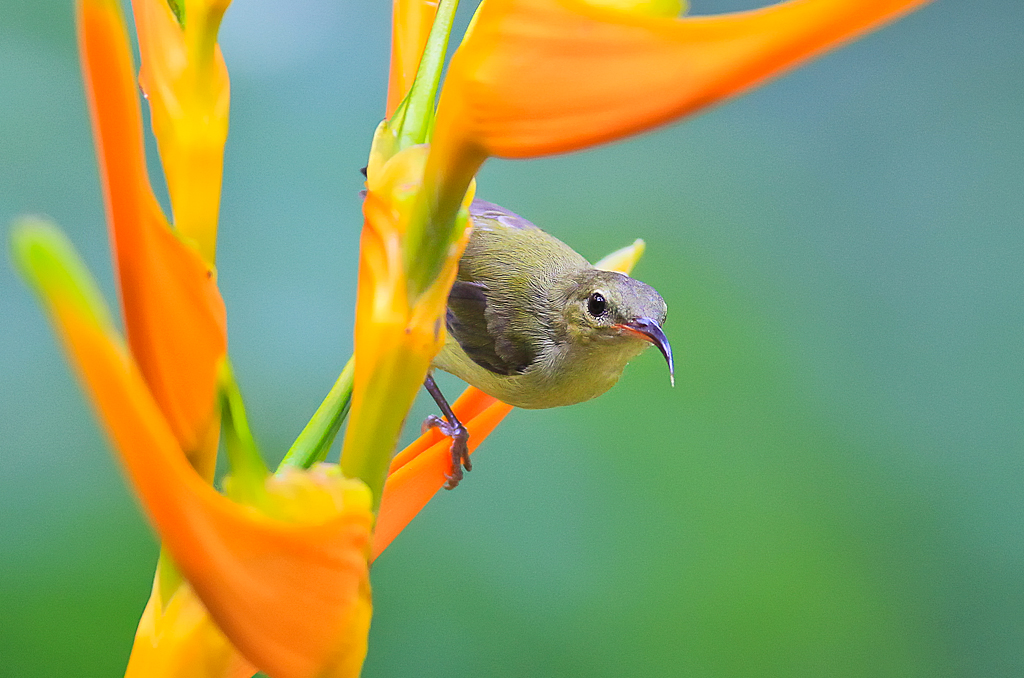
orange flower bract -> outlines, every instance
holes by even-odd
[[[389,459],[395,447],[407,412],[426,375],[431,360],[444,342],[444,316],[448,291],[455,278],[458,259],[465,244],[467,232],[447,249],[441,273],[427,288],[417,295],[409,291],[404,247],[414,202],[421,187],[427,147],[413,146],[401,151],[387,161],[379,173],[370,175],[363,207],[364,223],[361,240],[354,339],[355,373],[350,419],[341,454],[341,466],[347,475],[364,479],[378,496],[387,473]],[[461,201],[464,208],[473,195],[469,195]],[[461,220],[469,218],[464,209]]]
[[[439,106],[435,137],[457,137],[493,156],[520,158],[567,152],[618,139],[679,118],[741,92],[820,53],[924,4],[927,0],[792,0],[757,10],[726,15],[673,18],[651,16],[598,6],[579,0],[487,0],[481,5],[470,33],[452,60]]]
[[[310,515],[299,521],[284,522],[228,500],[209,485],[217,444],[217,373],[227,348],[223,311],[212,270],[199,253],[170,230],[153,197],[145,174],[141,120],[125,26],[115,1],[83,0],[79,5],[80,44],[99,151],[132,355],[125,354],[109,326],[91,321],[48,297],[56,324],[119,453],[135,489],[168,550],[218,627],[254,664],[280,678],[322,675],[357,675],[365,653],[370,614],[368,556],[373,517],[368,493],[361,484],[346,490],[333,515]],[[196,462],[202,476],[192,469],[183,452],[203,452]]]
[[[115,0],[85,0],[79,4],[78,17],[81,58],[91,112],[126,327],[129,344],[150,389],[180,443],[204,477],[212,478],[219,428],[216,409],[217,366],[226,354],[226,316],[212,268],[197,251],[172,233],[150,188],[146,170],[141,115],[124,23]]]
[[[222,393],[240,397],[233,381],[223,381],[227,349],[226,317],[213,266],[230,86],[215,35],[228,1],[188,1],[183,25],[163,0],[133,0],[143,65],[140,80],[148,98],[174,213],[173,231],[153,194],[146,171],[141,110],[126,28],[117,0],[79,0],[77,17],[82,65],[95,136],[127,336],[126,348],[89,276],[64,237],[47,225],[29,220],[14,231],[15,259],[43,302],[166,553],[136,637],[128,674],[135,676],[238,678],[259,668],[275,678],[358,677],[366,652],[372,610],[368,566],[445,483],[451,461],[450,440],[433,429],[390,459],[412,401],[445,338],[445,305],[469,232],[466,206],[473,196],[476,171],[491,156],[522,158],[577,150],[649,129],[716,103],[926,2],[922,0],[792,0],[759,10],[715,17],[671,18],[676,0],[485,0],[449,67],[430,145],[416,145],[431,128],[434,80],[408,116],[423,135],[397,136],[383,124],[369,164],[357,289],[351,412],[339,468],[325,465],[268,476],[251,443],[258,484],[254,491],[242,473],[229,479],[227,497],[211,486],[218,449]],[[411,86],[438,7],[432,0],[395,0],[387,110],[389,119]],[[471,387],[453,405],[469,431],[472,452],[513,408]],[[644,248],[640,240],[596,265],[628,273]],[[427,73],[440,74],[439,27]]]
[[[140,620],[124,678],[247,678],[258,671],[243,659],[213,621],[192,588],[186,583],[181,583],[173,592],[168,600],[163,600],[159,571],[150,598]]]
[[[362,482],[321,474],[297,485],[286,477],[267,483],[271,501],[283,505],[273,513],[294,519],[289,522],[235,502],[218,493],[189,464],[135,364],[117,336],[105,308],[97,307],[98,293],[63,236],[35,226],[20,233],[16,243],[18,260],[48,309],[67,352],[108,433],[136,493],[177,566],[225,636],[254,664],[277,678],[310,678],[323,675],[356,676],[365,654],[370,615],[368,560],[373,519],[370,494]],[[301,504],[300,521],[288,513],[297,499]]]

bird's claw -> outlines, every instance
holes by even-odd
[[[467,429],[459,422],[452,424],[446,420],[435,415],[428,415],[422,426],[423,433],[432,428],[437,428],[446,436],[452,439],[451,452],[451,473],[446,475],[447,481],[444,488],[451,490],[458,486],[464,476],[463,470],[472,471],[472,465],[470,459],[468,445],[469,434]]]

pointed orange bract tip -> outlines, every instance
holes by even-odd
[[[403,98],[408,94],[416,74],[439,4],[437,0],[393,0],[392,15],[392,43],[389,84],[385,119],[390,119]]]
[[[211,478],[217,446],[216,367],[226,352],[226,315],[212,270],[195,250],[177,238],[168,226],[150,187],[146,170],[140,109],[125,27],[117,3],[110,0],[84,0],[78,4],[79,45],[100,165],[114,255],[129,344],[150,389],[181,445],[204,475]]]
[[[718,16],[660,18],[599,7],[577,0],[489,0],[482,4],[472,30],[452,60],[438,110],[435,139],[445,136],[470,139],[492,156],[520,158],[572,151],[634,134],[698,110],[751,87],[822,52],[925,4],[926,0],[792,0],[758,10]]]

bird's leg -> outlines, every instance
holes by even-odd
[[[452,470],[445,487],[450,490],[458,486],[464,475],[463,468],[467,471],[471,471],[472,467],[469,454],[468,445],[469,434],[467,429],[456,417],[451,407],[436,384],[431,374],[427,374],[424,385],[444,415],[444,419],[434,415],[429,415],[424,422],[422,428],[424,432],[431,428],[437,428],[445,435],[452,439],[451,452]]]

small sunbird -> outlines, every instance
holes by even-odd
[[[597,269],[573,249],[520,216],[490,202],[476,199],[470,205],[472,231],[447,302],[447,339],[431,366],[452,374],[501,401],[519,408],[536,409],[576,404],[599,396],[616,383],[628,362],[653,343],[664,355],[674,384],[674,367],[670,343],[662,330],[668,306],[655,288],[623,274]],[[452,439],[452,469],[446,488],[453,489],[471,467],[467,443],[469,437],[429,373],[424,383],[445,417],[430,415],[423,428],[436,427]]]

